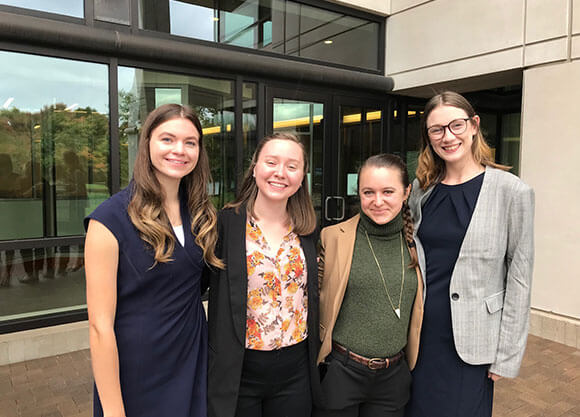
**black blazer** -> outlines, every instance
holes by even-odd
[[[208,314],[209,328],[208,417],[233,417],[235,413],[241,377],[245,348],[247,305],[247,273],[245,240],[246,242],[246,208],[242,206],[237,214],[234,209],[223,209],[218,216],[218,224],[219,236],[215,254],[226,263],[226,270],[214,270],[210,275],[210,284]],[[319,398],[319,378],[316,360],[320,344],[319,337],[319,315],[317,270],[316,233],[306,236],[300,236],[301,245],[306,258],[308,291],[308,338],[307,338],[310,368],[310,375],[313,399]]]

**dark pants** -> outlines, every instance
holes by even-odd
[[[272,351],[266,351],[246,350],[244,359],[236,413],[236,417],[307,417],[311,416],[312,401],[308,360],[307,340],[296,345]]]
[[[343,354],[334,351],[326,358],[326,369],[322,381],[323,400],[326,408],[314,410],[313,417],[402,417],[404,413],[404,408],[410,397],[411,377],[407,362],[403,359],[386,369],[372,370],[365,366],[353,361]]]

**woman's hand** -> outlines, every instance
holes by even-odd
[[[492,379],[493,382],[496,382],[502,378],[502,376],[496,374],[488,371],[488,378]]]

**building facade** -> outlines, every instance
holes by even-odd
[[[88,347],[84,285],[82,218],[105,199],[129,183],[140,126],[149,111],[161,104],[174,101],[192,106],[199,113],[211,162],[213,180],[209,189],[218,208],[234,197],[239,177],[248,163],[258,138],[276,130],[295,130],[310,150],[309,186],[321,226],[349,217],[356,209],[356,172],[362,160],[377,152],[393,152],[402,155],[413,172],[419,145],[419,118],[426,99],[444,88],[466,93],[482,118],[482,126],[499,162],[507,164],[536,190],[536,264],[532,300],[532,333],[577,347],[579,342],[580,304],[576,301],[580,288],[574,254],[580,249],[575,241],[580,228],[572,214],[580,175],[573,173],[574,162],[580,161],[580,148],[574,135],[575,97],[580,97],[580,0],[341,0],[163,0],[76,0],[58,1],[0,1],[0,221],[0,365]]]
[[[394,94],[428,97],[438,90],[452,89],[463,93],[514,86],[521,86],[521,140],[517,165],[520,177],[534,188],[536,194],[535,237],[536,254],[532,292],[532,312],[530,332],[555,341],[580,348],[580,266],[577,255],[580,251],[580,223],[577,219],[577,207],[579,203],[580,175],[576,170],[580,160],[580,147],[578,129],[580,90],[580,0],[374,0],[346,0],[338,2],[387,16],[385,74],[394,80]],[[486,127],[484,118],[481,126]]]

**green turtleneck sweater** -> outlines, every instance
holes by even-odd
[[[398,318],[389,302],[378,268],[365,235],[366,230],[383,274],[390,297],[395,308],[398,306],[401,284],[401,236],[403,225],[401,214],[385,225],[378,225],[361,212],[356,237],[352,262],[347,288],[333,332],[333,340],[346,347],[351,351],[370,358],[394,356],[407,345],[407,334],[412,307],[417,289],[417,276],[414,268],[408,268],[410,257],[408,249],[403,237],[403,246],[405,273],[400,311],[402,318]]]

